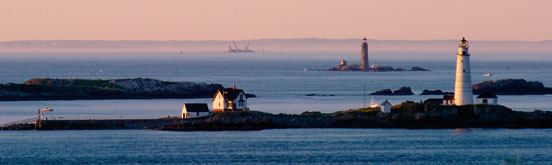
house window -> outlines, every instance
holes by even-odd
[[[197,112],[197,116],[199,116],[199,112]]]
[[[483,104],[488,104],[488,100],[487,99],[483,99],[482,103],[483,101]]]

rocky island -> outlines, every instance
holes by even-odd
[[[430,71],[427,69],[415,66],[408,70],[401,68],[394,68],[390,66],[380,66],[382,65],[376,66],[374,65],[369,67],[365,70],[363,70],[361,66],[354,64],[347,64],[347,61],[343,60],[342,60],[340,64],[336,67],[332,67],[327,70],[330,71],[359,71],[376,72],[380,72],[399,71]]]
[[[370,93],[369,95],[414,95],[414,93],[412,92],[410,87],[402,87],[394,91],[391,91],[391,89],[385,89]]]
[[[480,105],[448,106],[419,103],[406,102],[401,104],[393,106],[391,113],[382,113],[379,109],[367,108],[363,108],[336,112],[327,114],[318,112],[306,112],[302,114],[295,115],[281,114],[272,114],[252,111],[248,112],[225,112],[217,114],[205,119],[187,123],[176,123],[157,128],[161,130],[182,130],[186,131],[201,130],[254,130],[280,128],[402,128],[419,129],[452,128],[552,128],[552,112],[536,110],[532,112],[527,112],[515,111],[509,108],[498,105]]]
[[[500,80],[489,80],[474,84],[472,88],[474,94],[479,94],[484,92],[488,92],[500,95],[533,95],[548,94],[552,94],[552,88],[544,86],[542,82],[536,81],[527,81],[523,79],[504,79]],[[390,89],[385,89],[377,91],[370,93],[370,95],[414,95],[409,87],[402,87],[397,90],[393,91]],[[420,95],[453,95],[453,92],[445,92],[441,90],[434,90],[424,89]]]
[[[166,98],[207,98],[212,97],[217,90],[224,87],[220,84],[214,84],[187,82],[170,82],[146,78],[124,79],[61,79],[39,78],[34,78],[24,82],[23,84],[7,83],[9,84],[0,84],[0,101],[23,100],[66,100],[89,99],[143,99]]]
[[[424,89],[420,95],[440,95],[451,94],[455,94],[452,92],[444,92],[441,90],[431,90],[425,89],[425,91]]]
[[[53,130],[82,129],[148,129],[184,131],[254,130],[284,128],[397,128],[420,129],[465,128],[552,128],[552,112],[548,111],[536,110],[530,112],[516,111],[500,105],[476,104],[459,106],[434,104],[430,102],[424,103],[407,102],[392,106],[390,113],[384,113],[378,108],[365,108],[353,109],[331,113],[311,112],[305,112],[301,114],[273,114],[255,111],[222,112],[216,113],[207,117],[186,119],[175,117],[170,117],[155,119],[133,119],[111,120],[41,120],[40,127],[35,127],[35,123],[23,123],[1,126],[0,130],[26,130],[30,129]]]
[[[473,85],[473,92],[476,94],[486,91],[501,95],[516,95],[537,94],[552,94],[552,88],[543,86],[543,83],[536,81],[527,81],[523,79],[503,79],[501,80],[491,80],[478,83]]]

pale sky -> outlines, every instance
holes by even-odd
[[[366,37],[371,39],[388,40],[427,40],[458,39],[465,36],[471,40],[522,40],[529,41],[552,40],[552,0],[422,0],[249,0],[42,0],[38,1],[18,0],[1,0],[0,5],[0,41],[25,40],[239,40],[273,38],[328,38],[333,39]]]

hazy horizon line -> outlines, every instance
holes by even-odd
[[[217,39],[207,40],[150,40],[146,39],[142,40],[106,40],[98,39],[90,40],[82,39],[84,40],[74,39],[48,39],[44,40],[40,39],[30,40],[10,40],[0,41],[1,42],[18,42],[41,41],[108,41],[112,42],[121,41],[154,41],[158,42],[181,41],[203,42],[210,41],[244,41],[267,40],[309,40],[307,39],[314,40],[361,40],[364,38],[328,38],[308,37],[303,38],[264,38],[252,39],[230,40],[221,40]],[[366,38],[367,40],[374,41],[410,41],[415,42],[438,41],[457,41],[461,39],[443,39],[421,40],[413,40],[391,39],[382,39]],[[467,41],[490,42],[548,42],[552,41],[552,39],[544,40],[470,40],[468,37]]]

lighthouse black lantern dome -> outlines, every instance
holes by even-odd
[[[459,46],[459,50],[458,54],[466,55],[469,56],[469,51],[468,53],[469,46],[468,41],[463,37],[464,38],[460,41]]]

